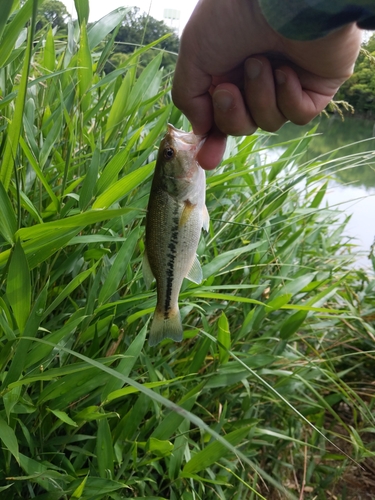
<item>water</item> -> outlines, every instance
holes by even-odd
[[[352,215],[346,228],[345,233],[356,246],[357,257],[356,262],[359,267],[371,268],[368,255],[375,238],[375,134],[374,121],[346,117],[344,122],[337,116],[329,119],[323,117],[314,123],[319,123],[317,131],[320,135],[311,139],[305,159],[312,159],[335,150],[335,152],[323,158],[338,158],[350,156],[350,160],[340,164],[332,171],[333,179],[329,183],[326,196],[323,202],[334,208],[340,208],[347,215]],[[311,124],[305,127],[301,127],[288,123],[275,136],[270,139],[269,144],[275,144],[293,139],[303,135],[312,128]],[[281,148],[276,147],[277,153],[282,152]]]

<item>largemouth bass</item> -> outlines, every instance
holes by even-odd
[[[156,278],[157,303],[151,327],[149,343],[152,347],[166,338],[170,338],[177,342],[182,341],[183,331],[178,304],[178,296],[185,277],[196,283],[200,283],[203,279],[202,270],[196,255],[202,227],[208,231],[209,218],[205,203],[205,173],[196,160],[197,153],[203,141],[202,137],[176,129],[172,125],[168,125],[168,130],[160,145],[148,205],[146,221],[146,248],[143,261],[143,274],[147,287]]]

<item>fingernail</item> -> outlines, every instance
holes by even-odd
[[[263,66],[262,62],[256,59],[252,58],[251,58],[246,61],[245,65],[247,77],[251,80],[252,80],[256,79],[259,75],[261,71]]]
[[[214,92],[213,97],[213,102],[215,106],[216,107],[221,111],[225,112],[227,111],[233,106],[234,100],[233,96],[229,91],[222,89],[223,90],[218,90]]]
[[[276,69],[275,72],[275,79],[277,83],[277,84],[281,85],[285,83],[286,81],[286,74],[282,71],[278,69]]]

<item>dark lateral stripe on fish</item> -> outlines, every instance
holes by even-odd
[[[171,229],[171,235],[170,242],[168,246],[170,251],[167,255],[168,259],[166,273],[166,290],[164,308],[164,318],[168,319],[171,306],[171,300],[174,277],[174,263],[176,256],[176,249],[178,241],[179,231],[178,205],[176,204],[174,208],[172,220],[173,220],[173,226]]]

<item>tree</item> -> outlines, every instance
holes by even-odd
[[[177,59],[175,55],[178,51],[179,45],[179,39],[172,29],[166,25],[163,21],[159,21],[145,13],[140,11],[138,7],[133,7],[128,11],[116,37],[116,41],[114,51],[116,53],[131,54],[138,45],[146,45],[160,38],[166,34],[172,35],[159,44],[158,47],[167,51],[163,57],[163,66],[173,68]],[[116,58],[111,58],[112,68],[108,64],[105,71],[110,71],[116,67]],[[147,52],[143,58],[143,64],[146,64],[152,57],[152,52]]]
[[[58,29],[65,29],[67,22],[71,17],[66,8],[64,4],[58,0],[45,0],[41,5],[38,11],[37,29],[41,29],[45,24],[50,24],[54,27],[58,27]]]
[[[370,39],[363,46],[355,66],[354,72],[351,78],[345,82],[334,99],[341,100],[345,100],[354,107],[356,113],[371,116],[375,116],[375,35],[372,35]]]

